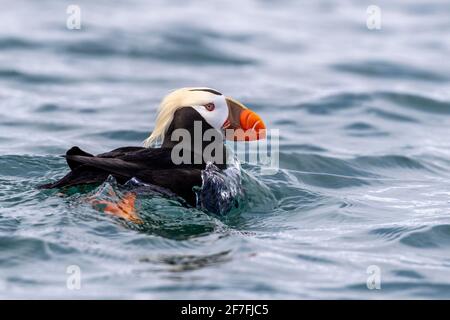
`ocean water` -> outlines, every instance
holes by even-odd
[[[381,10],[381,30],[369,30],[366,25],[368,3],[359,1],[151,1],[26,1],[0,1],[0,298],[5,298],[256,299],[333,299],[450,298],[450,33],[449,0],[376,1]],[[55,191],[38,190],[35,186],[63,176],[68,169],[61,155],[74,144],[96,154],[127,145],[140,145],[153,127],[157,103],[169,90],[185,86],[211,86],[245,103],[261,115],[269,129],[280,129],[280,169],[275,175],[257,175],[258,167],[242,163],[246,198],[242,207],[231,215],[220,217],[180,205],[177,201],[156,197],[137,200],[145,223],[140,227],[112,218],[86,204],[86,196],[100,197],[111,190],[121,196],[113,180],[87,193],[76,192],[64,198]],[[66,29],[67,5],[78,4],[81,9],[81,30]],[[381,289],[368,290],[369,271],[376,269]],[[81,272],[79,289],[70,285],[74,270]]]

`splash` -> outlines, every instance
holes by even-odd
[[[197,200],[197,207],[202,210],[222,216],[230,213],[234,209],[240,209],[240,204],[245,197],[245,191],[243,187],[240,172],[241,174],[241,168],[238,162],[235,162],[232,166],[222,171],[215,166],[214,164],[210,163],[207,164],[205,170],[202,171],[202,186],[196,190]]]
[[[269,188],[265,184],[243,169],[237,157],[234,157],[230,163],[228,168],[224,170],[220,170],[213,163],[208,163],[206,167],[202,172],[202,187],[196,190],[197,198],[197,207],[207,212],[222,216],[227,216],[240,213],[247,209],[265,206],[271,209],[276,205],[276,201],[275,197]]]

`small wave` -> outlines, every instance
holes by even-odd
[[[372,95],[368,93],[351,93],[345,92],[343,93],[333,94],[318,98],[317,100],[294,105],[292,106],[286,107],[286,109],[295,109],[302,108],[307,110],[307,112],[311,114],[326,115],[334,113],[341,111],[345,109],[356,107],[360,107],[364,106],[366,102],[372,100]]]
[[[63,109],[62,107],[56,104],[50,103],[44,103],[36,108],[34,111],[38,113],[50,113],[58,111],[62,111]]]
[[[295,151],[302,150],[300,151],[311,152],[325,152],[329,150],[313,144],[289,144],[285,143],[284,145],[283,143],[283,150],[288,151],[290,150]]]
[[[0,49],[2,50],[6,50],[27,49],[35,49],[39,47],[40,46],[38,43],[27,40],[25,40],[22,38],[8,37],[4,37],[6,38],[0,38]]]
[[[54,173],[59,171],[65,167],[64,160],[59,157],[49,156],[14,155],[0,155],[0,176],[7,176],[28,178],[35,177],[41,178],[46,175]]]
[[[374,77],[386,79],[386,78],[393,79],[406,79],[411,80],[411,79],[440,82],[449,80],[448,78],[434,72],[420,69],[410,65],[406,65],[385,61],[364,61],[359,63],[355,62],[349,63],[340,63],[332,65],[332,68],[338,71],[350,73],[370,77]]]
[[[364,169],[358,167],[346,160],[313,154],[300,154],[296,153],[290,154],[280,153],[280,166],[285,169],[289,170],[291,174],[298,178],[303,183],[314,186],[326,188],[343,188],[355,186],[367,185],[371,183],[371,180],[377,180],[380,176]]]
[[[410,157],[398,155],[362,156],[346,159],[331,157],[315,154],[289,153],[280,153],[280,167],[289,170],[289,172],[300,179],[303,183],[326,188],[341,188],[379,183],[393,179],[387,176],[391,172],[395,175],[398,169],[411,170],[415,171],[420,170],[430,172],[434,172],[433,166],[429,165],[422,160],[418,160]]]
[[[425,280],[415,279],[421,282],[411,281],[410,279],[402,281],[382,281],[381,287],[383,292],[389,292],[391,298],[404,298],[407,293],[409,297],[425,298],[429,299],[433,297],[441,299],[450,297],[450,285],[445,283],[439,283]],[[357,291],[360,293],[368,293],[367,284],[357,284],[349,285],[344,288],[350,291]],[[376,296],[369,295],[368,298]],[[385,295],[384,298],[388,298]]]
[[[423,231],[419,231],[413,232],[408,235],[404,237],[400,240],[401,243],[407,246],[418,248],[427,248],[450,247],[450,225],[437,225]]]
[[[399,155],[381,155],[379,156],[361,156],[355,158],[351,161],[361,167],[378,168],[399,168],[408,169],[415,170],[413,169],[426,170],[430,170],[420,161],[407,156]]]
[[[44,83],[66,84],[74,82],[74,80],[67,77],[58,76],[46,74],[34,74],[27,72],[21,71],[14,69],[0,69],[0,79],[16,80],[18,82],[23,83],[46,84]]]
[[[395,226],[393,227],[387,227],[377,228],[370,231],[370,235],[371,234],[381,237],[386,240],[391,241],[397,240],[409,232],[417,230],[421,228],[422,227],[409,228],[411,227],[405,226]]]
[[[380,118],[387,120],[390,120],[396,122],[397,122],[418,123],[419,121],[411,116],[398,113],[390,111],[388,111],[376,108],[368,108],[367,112],[370,114],[373,114]]]
[[[376,129],[375,127],[370,124],[363,122],[355,122],[345,126],[345,129],[348,130],[367,131],[375,131]]]
[[[424,279],[425,277],[421,274],[420,273],[413,270],[401,269],[397,270],[394,270],[393,272],[396,276],[409,279]]]
[[[285,169],[289,169],[306,173],[318,173],[338,175],[353,177],[371,177],[375,178],[380,176],[378,175],[366,170],[365,168],[355,166],[352,162],[352,159],[343,159],[315,154],[305,153],[280,153],[280,166]]]
[[[450,102],[437,99],[416,93],[385,91],[375,91],[364,93],[351,93],[345,92],[323,96],[312,101],[310,101],[283,107],[288,110],[293,109],[297,110],[302,109],[306,110],[308,113],[316,115],[329,115],[353,108],[359,108],[364,112],[370,114],[374,114],[380,118],[404,122],[417,123],[420,119],[410,114],[404,114],[400,108],[395,111],[391,107],[408,108],[423,112],[441,114],[450,114]],[[386,101],[391,106],[389,111],[377,106],[379,105],[386,105]]]
[[[336,263],[337,262],[324,257],[314,256],[316,255],[300,254],[299,254],[295,257],[297,258],[304,261],[321,264],[326,264],[335,265]]]
[[[370,137],[385,136],[389,136],[389,133],[384,131],[380,131],[379,129],[372,125],[368,123],[364,122],[354,122],[350,124],[349,124],[344,127],[344,130],[348,132],[346,133],[351,136],[362,137]]]
[[[21,237],[16,235],[14,236],[0,236],[0,246],[2,253],[0,260],[0,266],[5,267],[9,266],[22,265],[29,262],[32,263],[37,260],[48,260],[55,254],[70,254],[76,252],[76,250],[56,243],[46,241],[33,237]]]
[[[99,111],[98,109],[94,108],[78,106],[75,107],[71,106],[62,105],[54,103],[44,103],[39,105],[32,111],[39,114],[40,113],[44,114],[62,112],[60,113],[69,112],[67,111],[84,114],[89,114],[98,113]]]
[[[183,32],[182,34],[166,32],[159,34],[158,39],[149,42],[147,37],[143,35],[135,35],[135,36],[116,34],[108,34],[104,35],[100,38],[91,40],[83,40],[58,45],[60,50],[68,54],[104,57],[121,57],[137,59],[151,59],[173,63],[205,64],[240,65],[254,64],[256,61],[248,57],[242,56],[238,56],[234,53],[228,53],[223,50],[219,50],[203,37],[199,37],[196,33]]]
[[[377,92],[375,96],[391,102],[398,106],[407,108],[411,108],[419,111],[431,113],[444,114],[450,114],[450,102],[446,101],[440,101],[432,98],[417,94],[408,93],[386,92]]]

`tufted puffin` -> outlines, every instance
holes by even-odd
[[[220,170],[227,168],[227,152],[224,144],[225,140],[244,141],[261,139],[265,137],[265,124],[259,116],[239,102],[211,88],[182,88],[169,93],[160,103],[154,129],[142,147],[131,146],[119,148],[102,154],[94,155],[86,152],[75,146],[68,150],[64,156],[71,171],[58,181],[39,186],[43,189],[61,188],[89,184],[101,184],[110,176],[114,177],[120,185],[134,178],[147,184],[166,190],[184,199],[188,205],[196,206],[196,195],[193,188],[202,185],[201,174],[207,163],[213,163]],[[119,203],[105,202],[104,211],[127,220],[139,222],[134,206],[137,193],[129,191]]]

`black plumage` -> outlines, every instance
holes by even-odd
[[[45,189],[66,187],[87,184],[99,184],[103,182],[111,175],[122,185],[132,178],[136,178],[143,182],[166,188],[184,199],[191,205],[196,205],[196,196],[193,188],[202,184],[201,171],[205,168],[206,164],[204,160],[198,164],[174,164],[171,157],[172,149],[179,142],[171,141],[171,134],[175,129],[180,128],[188,130],[194,139],[194,122],[201,121],[203,132],[212,128],[201,116],[196,110],[190,107],[184,107],[176,111],[173,119],[165,135],[164,142],[160,148],[124,147],[93,156],[77,147],[73,147],[64,155],[71,170],[68,174],[58,181],[40,186]],[[221,169],[225,168],[226,151],[222,140],[212,142],[220,145],[223,150],[223,158],[215,164]],[[195,152],[193,147],[194,141],[192,141],[192,148],[185,151],[191,153],[192,160]],[[195,137],[202,140],[202,151],[210,142],[204,142],[202,137]]]

